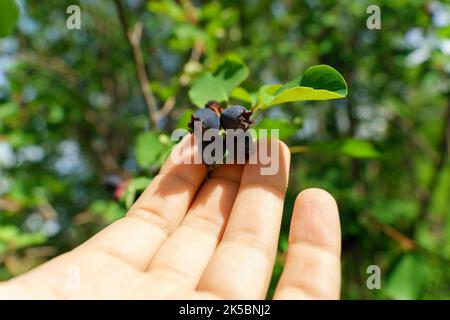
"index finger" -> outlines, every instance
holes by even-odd
[[[271,175],[264,175],[263,164],[245,164],[240,188],[221,242],[216,252],[205,271],[198,287],[201,295],[204,291],[217,297],[228,299],[263,299],[267,291],[273,267],[278,240],[284,200],[288,179],[290,156],[288,148],[281,142],[277,140],[270,141],[276,148],[278,155],[274,160],[278,162],[278,170]]]

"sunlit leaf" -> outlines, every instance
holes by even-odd
[[[185,110],[178,118],[176,124],[176,128],[179,129],[187,129],[187,126],[191,118],[191,115],[195,112],[194,110],[189,108],[190,109]]]
[[[330,142],[325,143],[321,142],[311,144],[310,149],[312,151],[316,151],[320,152],[336,154],[348,156],[356,158],[376,158],[381,155],[369,141],[360,140],[356,139],[346,139],[344,140],[338,140]]]
[[[106,223],[110,223],[124,216],[126,211],[120,204],[114,201],[100,200],[96,200],[98,201],[93,202],[89,208],[89,211],[94,214],[102,217],[102,218]]]
[[[162,14],[166,16],[175,21],[181,22],[186,20],[185,14],[181,6],[176,3],[175,1],[171,0],[167,0],[163,1],[152,1],[148,2],[147,6],[148,10],[155,13]]]
[[[347,94],[347,86],[345,81],[341,74],[333,68],[327,65],[317,65],[307,69],[304,74],[289,82],[284,85],[271,85],[263,89],[260,96],[262,100],[263,105],[270,106],[289,102],[313,100],[327,100],[341,98],[345,97]]]
[[[262,104],[267,106],[270,105],[274,97],[275,92],[283,86],[280,84],[268,84],[270,85],[265,85],[260,88],[259,93],[259,99],[262,103]]]
[[[236,87],[231,93],[231,98],[237,99],[249,103],[247,104],[251,105],[255,104],[255,100],[254,98],[248,91],[241,87]]]
[[[148,167],[156,163],[161,153],[164,152],[167,146],[160,141],[159,137],[160,133],[152,131],[148,131],[140,134],[136,139],[135,148],[136,159],[138,164],[142,167]]]
[[[234,88],[241,84],[249,75],[249,71],[246,65],[239,61],[235,59],[227,59],[221,63],[216,69],[213,74],[213,76],[221,81],[223,90],[229,95],[232,92]]]
[[[394,266],[388,275],[384,291],[390,298],[397,299],[418,299],[427,281],[427,267],[424,260],[420,258],[417,254],[410,253],[403,256]]]
[[[130,208],[131,206],[134,202],[137,197],[137,194],[142,192],[148,185],[151,181],[151,179],[146,177],[139,177],[129,180],[126,188],[121,198],[124,201],[126,208]]]
[[[7,225],[3,226],[0,226],[0,243],[2,243],[8,247],[15,249],[18,249],[45,243],[47,239],[46,235],[39,232],[34,232],[26,233],[21,231],[20,228],[14,225]]]
[[[275,105],[290,102],[300,101],[315,100],[328,100],[333,99],[342,98],[343,96],[337,93],[325,90],[317,90],[312,88],[299,86],[294,88],[288,89],[279,94],[276,94],[274,98],[270,103],[270,105]]]
[[[370,142],[361,140],[349,139],[340,144],[339,149],[338,149],[341,154],[357,158],[375,158],[380,156],[380,154],[373,146]]]
[[[16,24],[16,22],[19,16],[19,9],[15,0],[1,0],[0,7],[0,37],[5,37],[11,34]]]
[[[215,100],[220,102],[228,100],[234,88],[235,88],[248,77],[249,71],[247,67],[240,61],[233,59],[226,59],[219,65],[213,73],[206,73],[194,82],[188,93],[192,102],[199,107],[203,107],[208,101]]]
[[[151,179],[146,177],[138,177],[136,178],[135,178],[130,181],[130,185],[133,185],[137,192],[144,190],[151,181]]]
[[[336,70],[330,66],[326,65],[316,65],[318,66],[313,66],[307,69],[304,74],[300,81],[300,86],[306,87],[310,87],[316,90],[325,90],[330,92],[335,93],[341,97],[345,97],[347,94],[347,85],[342,75]]]
[[[191,100],[195,105],[199,107],[203,107],[208,101],[215,100],[219,102],[225,101],[229,98],[227,94],[220,79],[216,78],[211,73],[207,73],[202,76],[196,81],[194,83],[188,93]]]

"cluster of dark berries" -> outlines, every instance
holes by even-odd
[[[194,129],[194,123],[200,120],[203,130],[212,129],[220,130],[220,128],[237,130],[238,129],[247,130],[254,122],[250,118],[253,112],[248,110],[245,107],[237,105],[227,107],[224,110],[219,103],[215,101],[210,101],[205,106],[205,108],[199,109],[191,116],[191,119],[188,125],[192,132]]]
[[[246,132],[254,122],[250,118],[253,112],[248,110],[244,107],[239,105],[235,105],[224,108],[216,101],[209,101],[203,109],[199,109],[192,115],[188,126],[192,134],[195,130],[195,126],[201,128],[202,135],[207,130],[213,130],[212,139],[206,141],[202,138],[202,148],[203,152],[213,141],[219,139],[223,141],[223,150],[233,155],[234,160],[241,158],[247,160],[251,149],[252,139]],[[245,145],[245,151],[240,154],[237,149],[239,139],[243,140]],[[205,161],[209,165],[211,161]]]

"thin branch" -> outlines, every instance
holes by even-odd
[[[54,207],[49,203],[43,203],[45,204],[38,205],[38,209],[41,213],[43,217],[47,220],[55,219],[58,215],[58,213]]]
[[[416,244],[415,241],[405,235],[396,229],[391,226],[384,223],[382,223],[375,218],[371,216],[369,216],[370,220],[384,233],[390,238],[398,243],[399,243],[400,247],[405,251],[410,251],[418,248]]]
[[[380,222],[377,218],[373,216],[369,212],[369,218],[372,224],[378,228],[391,239],[398,243],[403,251],[414,251],[431,258],[436,259],[444,263],[450,263],[449,259],[441,254],[429,250],[429,249],[422,246],[418,243],[393,227],[387,224]]]
[[[133,59],[140,87],[140,90],[144,98],[153,127],[157,127],[160,116],[154,95],[151,89],[148,75],[146,70],[141,48],[140,43],[142,32],[142,24],[138,22],[132,29],[130,28],[124,7],[121,0],[114,0],[116,8],[122,28],[133,55]]]
[[[176,101],[176,100],[175,96],[170,96],[165,102],[159,112],[160,117],[163,118],[169,114],[173,109],[175,105]]]
[[[204,44],[202,40],[197,40],[194,44],[191,53],[190,58],[188,62],[199,62],[200,59],[204,52],[205,48],[204,49]]]
[[[21,209],[22,211],[23,206],[15,201],[7,198],[0,198],[0,210],[4,210],[6,211],[15,213],[20,211]]]

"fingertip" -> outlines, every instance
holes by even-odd
[[[277,142],[279,145],[281,155],[282,153],[289,161],[290,159],[290,152],[289,148],[282,140],[274,139],[271,141]]]
[[[291,223],[290,240],[291,243],[306,242],[325,247],[340,254],[340,239],[341,239],[338,207],[335,199],[330,193],[322,189],[316,188],[309,188],[300,192],[296,199]]]
[[[297,196],[295,202],[296,206],[302,203],[307,202],[307,204],[311,203],[318,206],[323,207],[331,208],[337,211],[338,207],[335,199],[330,193],[323,189],[317,188],[309,188],[300,192]]]

